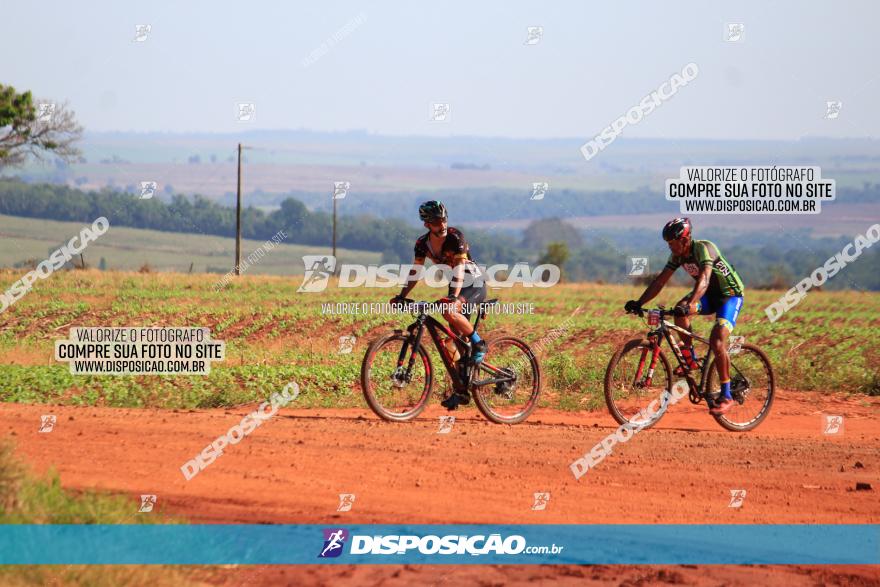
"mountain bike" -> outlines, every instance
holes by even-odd
[[[541,390],[541,372],[536,356],[526,343],[515,337],[505,336],[487,340],[487,351],[483,360],[475,365],[471,360],[471,345],[468,338],[459,336],[428,313],[433,303],[402,300],[404,309],[413,313],[417,319],[405,331],[398,329],[373,341],[367,349],[361,368],[361,386],[368,405],[379,417],[389,421],[402,422],[414,419],[425,409],[431,394],[434,372],[425,342],[425,332],[429,334],[452,382],[452,392],[472,396],[480,412],[490,421],[503,424],[514,424],[524,421],[536,406]],[[493,299],[480,304],[474,327],[476,331],[488,308],[499,302]]]
[[[682,315],[680,309],[666,310],[661,306],[657,309],[638,311],[639,316],[647,315],[649,330],[645,339],[635,338],[623,344],[614,354],[607,366],[604,383],[605,400],[612,416],[621,425],[630,423],[642,429],[652,426],[661,418],[668,408],[673,386],[673,370],[660,344],[666,340],[679,366],[674,373],[680,373],[687,385],[689,399],[693,404],[714,401],[720,397],[720,382],[715,365],[715,357],[709,346],[709,341],[665,320],[669,316]],[[729,347],[731,386],[731,394],[736,404],[725,415],[712,415],[722,427],[731,431],[748,431],[759,425],[768,414],[773,401],[775,389],[775,376],[770,362],[765,353],[754,345],[737,341]],[[687,335],[707,346],[699,372],[699,382],[695,379],[696,371],[690,369],[679,348],[674,332]],[[658,400],[656,410],[644,411],[653,400]]]

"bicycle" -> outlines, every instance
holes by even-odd
[[[621,425],[631,423],[642,429],[652,427],[667,411],[672,391],[672,371],[669,361],[660,347],[664,339],[668,342],[684,379],[687,383],[689,400],[694,404],[716,399],[720,396],[720,383],[714,363],[715,359],[707,340],[665,320],[667,316],[682,315],[679,309],[666,310],[661,306],[657,309],[637,311],[641,317],[646,313],[649,330],[646,339],[636,338],[624,343],[613,355],[607,367],[604,382],[605,399],[612,416]],[[764,352],[754,345],[742,343],[738,349],[733,344],[730,351],[731,394],[736,404],[726,414],[712,416],[726,430],[743,432],[754,429],[768,414],[773,401],[775,389],[775,376],[769,360]],[[699,384],[684,358],[674,335],[675,331],[688,335],[706,345],[707,352],[701,366]],[[653,415],[641,410],[658,398],[659,408]],[[633,416],[642,416],[635,421]],[[646,405],[640,404],[646,398]]]
[[[453,393],[466,394],[470,392],[480,412],[490,421],[501,424],[514,424],[524,421],[536,406],[541,390],[541,372],[536,356],[525,342],[514,337],[506,336],[488,340],[485,358],[475,366],[470,359],[471,344],[467,338],[456,335],[444,324],[426,313],[433,304],[404,299],[404,308],[416,315],[416,320],[405,331],[398,329],[373,341],[367,349],[361,368],[361,386],[367,403],[375,414],[388,421],[403,422],[416,418],[426,407],[431,393],[434,371],[422,337],[427,330],[451,379]],[[499,300],[491,299],[481,304],[474,326],[476,331],[489,306],[497,304]],[[453,349],[447,348],[448,341],[455,343]],[[462,358],[456,362],[453,350]],[[478,374],[487,378],[477,379]]]

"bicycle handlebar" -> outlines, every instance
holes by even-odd
[[[428,308],[431,304],[430,302],[419,302],[415,300],[408,298],[398,298],[398,302],[402,307],[402,309],[410,311],[415,312],[420,310],[423,311]]]
[[[662,319],[669,316],[687,316],[688,312],[680,306],[677,306],[670,310],[661,307],[654,309],[639,308],[637,311],[631,311],[626,313],[633,314],[644,317],[645,313],[652,311],[659,312],[661,320]]]

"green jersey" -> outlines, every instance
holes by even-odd
[[[706,294],[713,298],[724,297],[743,296],[744,286],[733,265],[725,259],[716,245],[709,240],[693,240],[690,256],[681,256],[671,255],[665,267],[673,271],[682,266],[696,281],[703,266],[710,265],[712,269],[709,285]]]

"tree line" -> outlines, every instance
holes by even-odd
[[[84,191],[64,185],[30,184],[13,179],[0,179],[0,214],[62,221],[91,222],[97,217],[106,216],[112,225],[166,231],[234,237],[236,228],[235,208],[218,204],[198,195],[192,197],[173,195],[167,203],[157,198],[141,199],[134,195],[106,188],[99,191]],[[291,235],[289,243],[319,246],[331,246],[332,216],[327,212],[310,210],[300,200],[289,198],[282,202],[279,208],[270,212],[251,207],[242,209],[242,236],[248,239],[265,240],[282,230]],[[414,241],[425,229],[395,218],[380,218],[367,214],[355,216],[339,216],[337,222],[337,243],[338,247],[381,252],[386,262],[412,261]],[[468,240],[486,262],[515,262],[520,252],[515,238],[478,231],[467,231]]]
[[[529,262],[549,262],[561,265],[564,279],[575,281],[629,282],[635,279],[628,274],[632,256],[649,256],[649,266],[641,281],[662,269],[669,254],[656,231],[581,231],[557,217],[534,220],[520,235],[464,229],[474,258],[482,264]],[[0,214],[86,223],[104,215],[116,226],[231,237],[235,237],[235,209],[198,196],[175,195],[167,202],[106,189],[88,192],[62,185],[30,184],[14,179],[0,179]],[[788,289],[841,249],[856,236],[814,239],[807,234],[724,234],[701,235],[718,243],[750,288],[769,287]],[[332,216],[327,212],[310,210],[303,202],[289,197],[275,210],[269,212],[251,207],[242,210],[242,231],[244,238],[266,241],[282,229],[289,235],[288,243],[331,247]],[[339,216],[336,243],[342,248],[382,252],[382,263],[411,262],[414,241],[426,229],[397,218],[381,218],[367,214]],[[825,286],[831,289],[853,289],[880,290],[880,247],[872,247]],[[681,274],[679,283],[688,283],[688,278]]]

